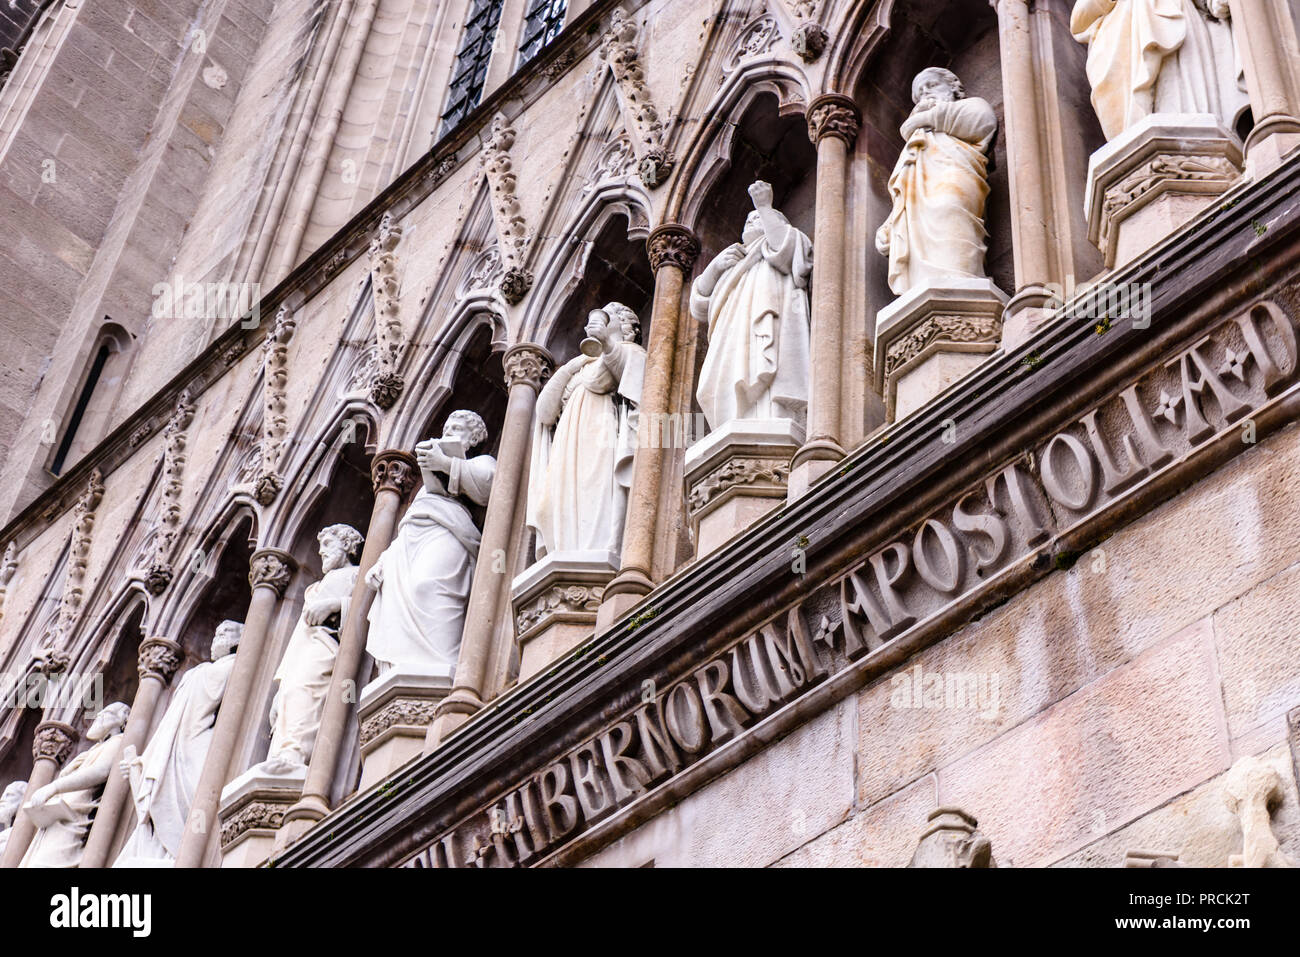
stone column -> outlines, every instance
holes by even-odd
[[[1053,274],[1051,222],[1054,217],[1045,164],[1044,122],[1038,111],[1038,89],[1028,0],[992,0],[997,13],[1003,94],[1004,121],[1009,169],[1009,188],[1011,193],[1013,256],[1016,290],[1003,315],[1002,346],[1010,349],[1025,341],[1046,317],[1050,298],[1049,285],[1063,278]]]
[[[51,782],[62,764],[71,756],[79,735],[72,726],[56,721],[44,721],[36,728],[33,746],[34,764],[23,800],[23,808],[35,791]],[[24,809],[20,809],[14,823],[0,867],[16,868],[25,854],[37,830]]]
[[[1286,9],[1287,5],[1276,0],[1232,0],[1231,12],[1242,55],[1255,125],[1246,140],[1247,172],[1253,177],[1263,176],[1280,166],[1284,157],[1300,145],[1300,50],[1294,22]]]
[[[376,455],[372,463],[372,480],[375,497],[347,618],[342,627],[331,684],[325,704],[301,799],[286,813],[277,837],[276,848],[285,847],[328,813],[330,796],[352,706],[357,701],[355,684],[365,652],[368,624],[367,615],[375,594],[365,583],[366,574],[393,539],[403,504],[418,480],[419,472],[414,456],[402,450],[386,450]]]
[[[681,323],[683,286],[699,252],[699,242],[690,230],[678,224],[663,224],[652,231],[646,243],[655,279],[651,329],[639,416],[640,423],[663,423],[664,416],[677,410],[670,408],[671,376],[675,363]],[[620,573],[605,588],[597,620],[598,629],[618,619],[654,587],[652,576],[656,524],[665,457],[662,441],[647,441],[644,434],[638,439],[624,531]]]
[[[807,438],[792,458],[788,492],[791,499],[799,497],[846,454],[841,441],[841,367],[844,347],[843,298],[846,233],[846,200],[849,152],[855,142],[861,120],[857,106],[849,97],[832,93],[817,97],[810,105],[807,115],[810,139],[816,144],[817,156],[814,235],[813,239],[814,261],[811,288],[811,359]]]
[[[131,745],[138,753],[143,751],[163,692],[185,656],[180,645],[166,638],[155,636],[142,641],[138,650],[138,665],[139,683],[131,707],[130,717],[122,735],[121,749]],[[90,830],[80,866],[84,868],[107,867],[114,838],[129,796],[129,784],[121,774],[113,773],[109,778]]]
[[[506,608],[512,563],[508,560],[499,568],[496,556],[507,555],[521,523],[527,496],[527,473],[536,400],[541,387],[553,370],[554,360],[544,348],[526,342],[510,348],[503,358],[508,401],[497,457],[498,465],[484,523],[483,535],[467,607],[461,645],[452,692],[439,704],[426,739],[425,752],[432,750],[445,735],[463,723],[501,689],[509,650],[497,647],[500,631],[499,609]]]
[[[296,563],[289,553],[272,547],[255,551],[250,560],[249,580],[252,593],[233,667],[226,686],[188,818],[175,866],[179,868],[202,867],[212,832],[219,828],[218,815],[221,790],[230,778],[231,764],[238,741],[240,726],[249,707],[258,669],[265,655],[268,633],[279,601],[291,579]]]

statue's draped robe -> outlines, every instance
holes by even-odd
[[[810,362],[808,285],[813,256],[811,239],[791,225],[780,247],[772,248],[763,235],[744,246],[744,258],[719,278],[710,296],[701,295],[692,285],[690,304],[692,317],[708,322],[708,347],[695,394],[710,428],[715,429],[734,419],[791,419],[803,423],[806,414]]]
[[[279,684],[271,708],[271,739],[268,756],[273,757],[290,748],[297,750],[305,761],[310,760],[332,674],[338,647],[338,628],[346,617],[358,570],[357,566],[349,564],[332,570],[305,590],[305,604],[329,598],[340,599],[341,607],[336,623],[309,625],[300,615],[274,678]]]
[[[639,404],[646,352],[634,343],[623,342],[609,355],[579,357],[571,363],[577,368],[564,386],[562,412],[553,431],[535,420],[530,467],[526,524],[538,534],[537,557],[559,552],[592,551],[619,553],[637,434],[635,407]]]
[[[186,822],[212,737],[215,720],[235,659],[233,652],[213,661],[204,662],[187,671],[177,683],[167,708],[142,755],[142,777],[133,796],[137,812],[137,825],[113,866],[131,866],[152,861],[162,865],[175,860],[184,834]]]
[[[983,277],[987,234],[984,223],[985,204],[989,191],[987,150],[997,129],[996,116],[987,102],[979,98],[965,98],[933,106],[934,126],[912,131],[887,184],[893,203],[890,217],[879,231],[889,244],[889,289],[900,295],[915,287],[941,286],[952,277]]]
[[[445,667],[454,670],[458,657],[465,612],[481,537],[467,507],[456,496],[463,494],[478,505],[487,503],[496,466],[494,457],[483,455],[468,459],[453,459],[444,490],[421,488],[399,525],[396,537],[376,563],[382,582],[368,614],[367,651],[385,666],[416,672]]]
[[[19,866],[25,868],[72,868],[79,864],[94,813],[102,796],[104,784],[91,788],[55,794],[50,802],[64,802],[75,817],[69,821],[58,821],[36,832]],[[90,748],[73,758],[60,772],[60,777],[94,764],[107,752],[115,754],[122,741],[121,734],[116,734],[107,739],[97,742]],[[115,765],[111,773],[118,773]]]
[[[1231,130],[1238,114],[1248,103],[1230,21],[1206,18],[1190,0],[1078,0],[1072,11],[1071,29],[1076,39],[1088,45],[1086,72],[1092,87],[1092,102],[1107,140],[1112,139],[1152,113],[1181,114],[1212,114]]]

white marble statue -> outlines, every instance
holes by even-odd
[[[363,535],[347,524],[334,524],[323,529],[318,536],[323,576],[306,588],[302,612],[291,636],[274,678],[279,684],[270,709],[271,739],[266,760],[257,766],[259,773],[292,775],[304,773],[309,762],[331,680],[338,647],[339,631],[346,616],[359,568],[348,559],[362,544]]]
[[[69,761],[52,782],[36,790],[27,803],[28,813],[38,828],[19,866],[25,868],[72,868],[79,864],[93,817],[103,793],[103,788],[117,764],[122,734],[130,712],[129,705],[117,701],[100,711],[84,736],[93,745]]]
[[[2,857],[14,824],[17,813],[20,807],[28,785],[26,779],[10,783],[0,795],[0,857]]]
[[[748,188],[755,207],[745,221],[740,243],[730,245],[715,257],[692,284],[690,302],[692,317],[707,322],[708,346],[695,394],[711,430],[737,419],[789,419],[803,424],[806,416],[810,362],[808,285],[813,259],[812,241],[772,207],[772,187],[759,180]]]
[[[466,458],[466,452],[487,440],[487,429],[477,413],[461,410],[449,415],[441,438],[418,443],[415,452],[424,483],[400,523],[395,538],[367,574],[366,583],[378,592],[369,611],[367,650],[385,672],[389,669],[417,673],[456,666],[464,618],[481,536],[460,496],[480,505],[487,504],[497,461],[490,454]]]
[[[892,200],[892,213],[876,234],[877,251],[889,258],[888,282],[891,290],[899,296],[917,287],[941,286],[953,278],[983,277],[987,234],[983,220],[988,192],[988,151],[998,127],[992,106],[981,98],[967,97],[958,76],[943,68],[928,68],[915,77],[911,93],[916,107],[899,130],[906,143],[887,184]]]
[[[1229,0],[1077,0],[1072,10],[1071,29],[1076,39],[1088,46],[1086,72],[1092,88],[1092,102],[1108,141],[1151,114],[1213,114],[1229,130],[1248,101],[1230,19]]]
[[[639,407],[646,352],[635,342],[640,327],[635,312],[621,303],[611,303],[590,313],[585,329],[594,355],[582,354],[568,361],[555,372],[538,397],[529,478],[526,524],[536,533],[536,554],[539,559],[549,554],[582,551],[619,554],[636,442],[635,408]]]
[[[113,867],[170,866],[179,850],[188,816],[213,733],[216,716],[233,666],[243,624],[228,620],[217,626],[211,649],[211,660],[197,665],[185,673],[176,684],[167,707],[142,754],[136,755],[133,748],[124,749],[121,770],[129,782],[136,814],[136,826],[116,860]]]

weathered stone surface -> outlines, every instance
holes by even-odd
[[[877,803],[860,811],[843,823],[817,837],[776,863],[783,867],[903,867],[908,863],[915,848],[919,826],[937,805],[936,795],[937,781],[933,774],[928,774]]]

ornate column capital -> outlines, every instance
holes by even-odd
[[[700,244],[692,231],[681,225],[673,223],[665,223],[654,229],[647,238],[647,249],[652,268],[656,273],[661,266],[675,266],[685,274],[689,273],[700,250]]]
[[[396,492],[400,499],[405,499],[415,485],[419,472],[414,456],[403,450],[390,449],[377,453],[372,462],[371,473],[373,486],[376,494],[384,490]]]
[[[62,722],[46,721],[38,725],[35,732],[33,744],[33,758],[38,761],[43,759],[52,761],[57,765],[62,765],[70,756],[79,736],[78,732],[71,726]]]
[[[282,550],[271,548],[265,548],[255,551],[250,560],[249,583],[252,588],[268,587],[275,591],[277,596],[282,596],[290,581],[297,563],[290,554]]]
[[[554,359],[547,350],[540,346],[530,343],[522,343],[509,348],[503,358],[504,377],[508,390],[519,384],[530,386],[536,393],[554,369]]]
[[[817,145],[824,137],[831,136],[839,138],[849,147],[853,146],[861,124],[861,113],[852,99],[841,94],[829,93],[817,97],[811,103],[807,112],[807,120],[810,139]]]
[[[156,678],[164,685],[168,684],[184,658],[184,651],[178,643],[161,636],[147,638],[139,645],[137,670],[141,680],[150,677]]]

